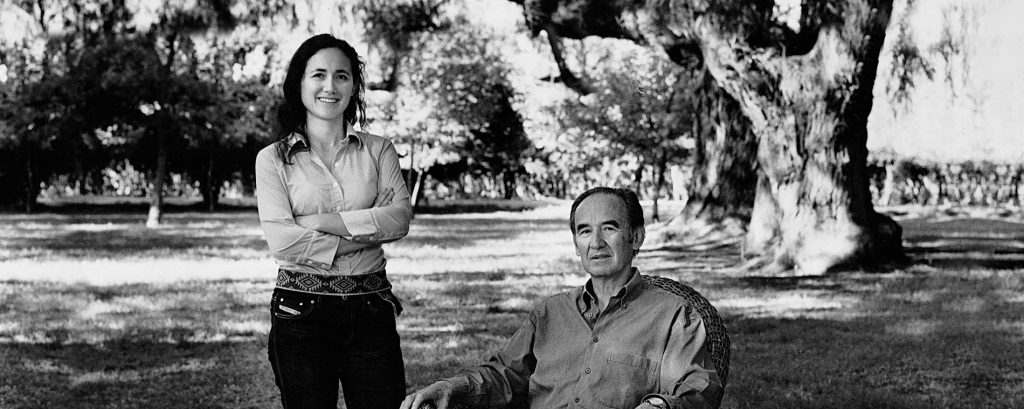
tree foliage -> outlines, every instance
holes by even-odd
[[[657,166],[659,176],[668,163],[684,163],[693,144],[692,123],[694,113],[693,85],[688,83],[693,77],[663,56],[638,47],[614,43],[601,48],[595,68],[587,71],[585,79],[596,91],[577,100],[566,100],[557,109],[565,126],[576,139],[579,146],[597,141],[609,141],[610,147],[602,153],[611,156],[628,156],[634,158],[638,172],[649,166]],[[628,49],[628,53],[615,52]]]

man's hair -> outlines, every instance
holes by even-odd
[[[576,234],[575,217],[575,212],[580,203],[588,197],[597,194],[607,194],[620,198],[625,205],[628,213],[629,227],[631,229],[644,226],[644,220],[643,211],[637,195],[633,191],[624,188],[596,187],[588,190],[578,196],[574,201],[571,207],[570,216],[570,227],[573,234]]]

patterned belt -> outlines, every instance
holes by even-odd
[[[329,276],[291,271],[283,269],[279,269],[276,286],[282,288],[311,293],[345,295],[355,295],[370,294],[388,290],[392,288],[384,270],[369,274],[349,276]]]

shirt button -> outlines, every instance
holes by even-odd
[[[586,368],[585,371],[586,374],[590,374],[591,373],[591,369],[590,368]]]
[[[581,398],[578,397],[574,398],[574,402],[577,403],[581,402],[580,401],[580,399]]]
[[[596,343],[598,342],[598,337],[594,336],[592,339],[593,342]]]
[[[627,309],[628,305],[627,303],[623,303],[622,305],[622,309],[625,309],[623,310]]]

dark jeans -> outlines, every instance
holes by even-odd
[[[272,320],[268,349],[269,357],[285,409],[299,409],[336,408],[340,380],[347,409],[382,408],[398,408],[405,395],[405,380],[403,362],[395,320],[400,308],[392,294],[388,293],[348,296],[319,295],[275,288],[271,304]]]

